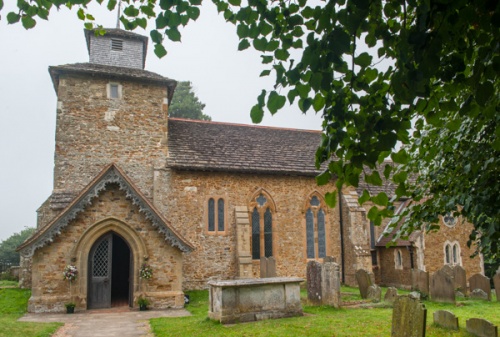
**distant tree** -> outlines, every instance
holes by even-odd
[[[189,81],[182,81],[178,83],[171,103],[169,109],[169,117],[177,117],[191,119],[201,120],[205,120],[210,121],[211,117],[203,113],[203,109],[205,108],[205,104],[202,103],[196,95],[193,90],[192,83]]]
[[[0,243],[0,263],[4,264],[8,263],[14,265],[19,265],[20,260],[20,256],[18,252],[16,252],[16,248],[34,233],[35,228],[26,228],[19,233],[16,233]]]

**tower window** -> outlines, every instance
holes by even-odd
[[[115,39],[111,39],[111,50],[116,51],[122,51],[123,49],[123,41],[121,40]]]
[[[113,99],[118,99],[122,98],[122,87],[120,84],[116,83],[108,83],[107,88],[107,94],[108,98]]]

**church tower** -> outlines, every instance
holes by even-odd
[[[89,62],[48,67],[57,96],[57,114],[54,165],[54,187],[53,194],[39,210],[39,227],[62,209],[107,165],[114,163],[124,170],[146,197],[152,198],[154,168],[164,165],[166,146],[167,114],[168,104],[173,95],[177,83],[173,80],[149,71],[144,70],[147,50],[148,37],[118,29],[106,29],[106,33],[101,36],[90,30],[84,30],[89,56]]]

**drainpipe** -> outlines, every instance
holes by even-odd
[[[345,266],[344,247],[344,243],[343,226],[343,222],[342,201],[342,193],[339,189],[339,215],[340,231],[340,235],[341,255],[341,267],[342,273],[341,275],[342,283],[345,284]]]

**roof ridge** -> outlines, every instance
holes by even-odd
[[[319,133],[323,132],[320,130],[301,129],[295,128],[286,128],[273,126],[257,125],[229,122],[213,121],[197,120],[185,118],[173,117],[168,117],[169,120],[178,121],[197,123],[204,124],[210,124],[223,125],[236,126],[252,128],[266,129],[270,129],[290,131],[302,132]]]

